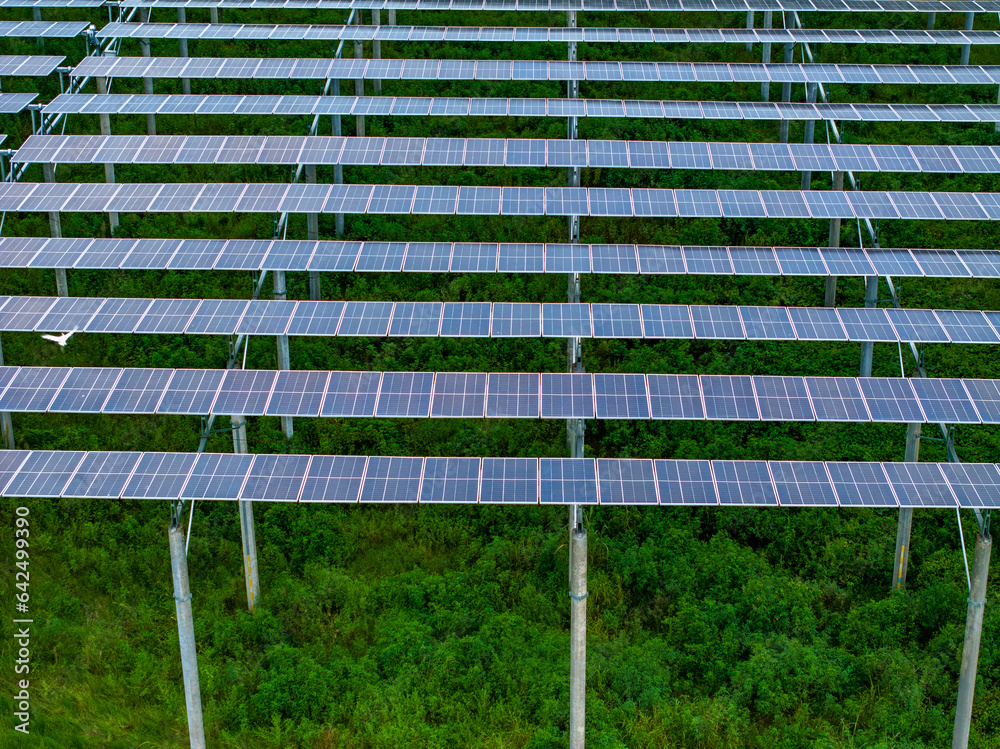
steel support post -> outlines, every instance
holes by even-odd
[[[310,300],[321,300],[321,279],[319,271],[309,271]],[[307,239],[311,241],[317,241],[319,238],[319,233],[318,224],[319,214],[310,213],[306,215],[307,221]],[[314,185],[317,181],[317,169],[316,165],[305,165],[306,182]]]
[[[928,13],[927,18],[927,30],[929,31],[934,29],[935,23],[935,19],[936,13]]]
[[[185,543],[185,533],[182,525],[172,523],[168,531],[176,615],[178,630],[189,734],[190,749],[204,749],[206,745],[205,740],[198,672],[190,588],[186,558]]]
[[[41,9],[37,6],[33,6],[32,10],[33,16],[33,21],[38,22],[42,22]],[[40,53],[44,52],[45,42],[43,37],[39,36],[36,40],[37,49]]]
[[[746,29],[751,31],[754,27],[754,18],[755,14],[753,10],[747,10]],[[753,46],[752,42],[746,42],[746,51],[751,51]]]
[[[278,335],[277,340],[278,370],[290,370],[289,339],[288,335]],[[287,300],[285,271],[281,270],[272,271],[274,290],[274,300]],[[286,439],[291,439],[293,435],[293,418],[288,416],[281,416],[280,421],[282,431]]]
[[[570,676],[570,749],[585,749],[585,723],[587,604],[587,534],[581,523],[575,523],[570,530],[570,586],[571,608],[571,653]]]
[[[824,306],[832,307],[836,305],[836,296],[837,276],[829,276],[826,278]],[[829,247],[840,247],[841,218],[830,219],[830,226],[828,244]],[[833,190],[838,190],[842,191],[844,188],[844,172],[834,172],[833,177]]]
[[[964,44],[961,49],[961,65],[968,65],[969,61],[971,46],[970,44]],[[965,30],[973,31],[975,14],[970,12],[965,14]]]
[[[361,137],[365,137],[365,128],[364,115],[356,115],[356,136]],[[364,46],[362,41],[354,41],[354,59],[364,59]],[[360,97],[364,96],[364,78],[357,78],[355,81],[355,96]],[[355,15],[355,24],[361,25],[361,13],[359,10]]]
[[[388,25],[393,26],[397,25],[396,16],[396,9],[388,9]]]
[[[864,306],[867,308],[873,308],[877,306],[878,276],[870,276],[865,278],[865,291]],[[870,377],[872,372],[873,360],[873,342],[863,342],[860,372],[860,377]]]
[[[340,113],[332,115],[332,134],[338,137],[342,135],[342,122]],[[344,233],[344,213],[337,213],[335,216],[335,235],[340,238]],[[343,167],[339,162],[334,165],[334,184],[343,184]],[[332,81],[331,92],[333,96],[340,96],[340,80],[336,79]]]
[[[810,144],[814,142],[816,121],[812,120],[805,121],[804,143]],[[806,83],[806,99],[807,103],[816,103],[818,85],[815,83]],[[806,171],[802,173],[801,189],[804,191],[810,190],[811,186],[811,171]]]
[[[8,449],[15,449],[15,442],[13,432],[11,412],[0,412],[0,435],[4,447]],[[4,365],[2,346],[0,344],[0,366]]]
[[[57,268],[54,270],[57,289],[57,295],[61,297],[68,296],[68,282],[65,268]],[[61,225],[61,217],[58,211],[48,212],[50,227],[50,236],[54,238],[62,238]],[[49,183],[55,183],[55,165],[51,163],[47,163],[43,165],[44,182]]]
[[[372,23],[376,30],[376,36],[381,23],[381,11],[378,9],[372,9]],[[381,59],[381,41],[376,38],[372,42],[373,59]],[[374,93],[379,96],[382,92],[382,83],[381,79],[374,79],[373,84]]]
[[[183,37],[179,39],[179,56],[183,58],[188,57],[188,40]],[[181,81],[183,94],[187,95],[191,95],[191,83],[189,78],[183,78]],[[186,23],[186,12],[185,8],[181,7],[177,9],[178,23],[182,24]]]
[[[151,44],[149,38],[140,38],[141,57],[151,57]],[[156,135],[155,113],[149,113],[146,115],[147,127],[147,135]],[[154,94],[153,81],[151,77],[143,78],[144,92],[147,96]],[[149,8],[144,7],[140,9],[140,23],[148,23],[149,19]]]
[[[779,125],[779,142],[783,143],[787,143],[789,138],[789,119],[781,119]],[[790,64],[793,62],[794,54],[794,43],[789,42],[784,44],[784,64]],[[782,85],[782,102],[790,102],[791,94],[791,82],[784,82]]]
[[[762,58],[762,62],[767,65],[771,60],[771,42],[764,42],[762,45],[763,49]],[[772,27],[772,17],[773,11],[765,11],[763,28],[769,31]],[[762,101],[769,101],[769,82],[764,81],[761,85],[761,93]]]
[[[259,579],[252,502],[248,500],[239,500],[238,504],[248,605],[248,609],[253,613],[259,596]],[[231,420],[233,431],[234,453],[244,454],[248,452],[245,417],[241,415],[231,415]]]
[[[967,749],[970,729],[977,668],[985,606],[992,539],[977,532],[971,581],[971,591],[968,599],[967,618],[962,655],[953,738],[952,749]]]
[[[99,115],[100,127],[102,136],[110,136],[111,132],[110,121],[110,114],[103,113]],[[114,164],[108,164],[104,164],[105,180],[107,184],[115,184],[115,177]],[[108,212],[110,232],[113,236],[119,225],[118,214],[114,212]],[[107,79],[103,77],[96,77],[97,94],[108,94]]]
[[[902,590],[905,586],[910,550],[910,542],[913,508],[900,508],[898,517],[896,542],[891,590]],[[904,460],[908,462],[916,462],[919,457],[919,439],[922,425],[918,423],[910,423],[907,428],[907,435]]]
[[[218,7],[213,7],[209,9],[210,15],[210,24],[219,24],[219,11]]]

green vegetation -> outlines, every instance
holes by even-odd
[[[235,507],[198,503],[189,558],[208,744],[233,748],[564,747],[568,720],[568,615],[565,508],[256,506],[262,601],[257,615],[247,614]],[[896,514],[890,511],[770,510],[703,508],[593,508],[585,516],[590,533],[588,695],[589,747],[932,749],[950,742],[965,611],[964,571],[955,520],[949,512],[916,512],[908,590],[888,595]],[[28,747],[183,747],[187,738],[166,538],[167,506],[150,502],[3,500],[5,528],[20,503],[31,507],[34,714]],[[906,429],[901,425],[594,421],[587,424],[586,454],[599,457],[901,460]],[[251,450],[335,454],[565,456],[562,423],[541,421],[297,419],[295,439],[285,443],[276,418],[249,419]],[[858,344],[585,340],[587,371],[855,375],[860,352]],[[501,371],[563,371],[566,344],[559,340],[291,339],[294,368]],[[77,335],[61,350],[30,334],[3,335],[6,364],[223,367],[228,342],[210,337]],[[822,278],[583,277],[583,301],[817,305],[824,299]],[[565,278],[542,275],[324,274],[323,297],[331,299],[564,301]],[[194,417],[14,415],[18,447],[45,449],[195,450],[201,423]],[[829,225],[822,221],[583,220],[583,242],[824,245]],[[561,242],[566,226],[559,218],[347,216],[349,239]],[[80,296],[247,297],[249,273],[69,271],[70,294]],[[584,119],[581,138],[776,141],[775,122]],[[563,137],[566,124],[556,118],[367,118],[369,136]],[[584,170],[584,185],[771,189],[798,187],[799,174]],[[566,174],[560,169],[377,169],[345,168],[347,182],[561,185]],[[120,236],[271,237],[272,216],[122,216]],[[1000,747],[1000,613],[987,606],[971,746]],[[893,222],[880,226],[882,246],[995,248],[999,229],[990,223]],[[846,123],[848,142],[982,144],[997,142],[991,125]],[[904,306],[1000,310],[1000,286],[994,281],[904,280]],[[741,45],[580,45],[580,59],[756,61]],[[755,100],[757,84],[587,84],[580,94],[589,97]],[[287,181],[290,171],[276,167],[118,166],[118,181]],[[833,101],[993,102],[992,87],[833,86]],[[158,133],[306,133],[307,118],[160,116]],[[384,82],[385,95],[562,96],[559,84]],[[562,58],[565,45],[383,45],[383,56]],[[827,47],[818,51],[822,62],[958,63],[958,47]],[[927,366],[934,376],[1000,377],[993,346],[927,345]],[[863,175],[866,189],[998,190],[995,175]],[[562,14],[398,13],[404,24],[561,25]],[[742,26],[740,15],[591,14],[580,23],[628,26]],[[330,48],[317,43],[191,43],[192,55],[321,56]],[[320,93],[319,82],[194,81],[195,93]],[[958,453],[967,461],[998,461],[1000,429],[965,426],[958,431]],[[223,11],[227,23],[339,23],[342,13]],[[52,294],[52,273],[5,269],[0,274],[0,294]],[[923,15],[815,16],[805,24],[921,28]],[[65,215],[65,236],[106,236],[106,216]],[[4,235],[48,235],[44,214],[7,215]],[[0,116],[7,147],[17,147],[30,132],[28,116]],[[4,80],[4,91],[41,91],[44,102],[59,92],[56,80]],[[252,339],[246,366],[276,367],[273,341]],[[900,374],[897,347],[875,346],[875,375]],[[59,181],[101,181],[101,166],[62,166]],[[861,306],[864,286],[855,278],[840,280],[838,304]],[[144,133],[144,116],[113,117],[113,133]],[[82,42],[47,40],[47,51],[80,59]],[[73,117],[66,133],[99,133],[97,117]],[[4,550],[0,592],[10,601],[14,559]],[[3,40],[2,54],[33,54],[34,40]],[[305,274],[289,274],[289,298],[309,297]],[[973,47],[973,64],[997,63],[997,48]],[[925,441],[921,458],[944,460],[942,445]],[[153,55],[176,55],[176,42],[154,40]],[[87,17],[77,10],[45,10],[53,21]],[[305,217],[294,216],[287,237],[305,237]],[[213,435],[208,450],[229,451],[229,434]],[[118,80],[113,92],[142,91],[140,80]],[[845,224],[842,243],[858,246],[858,227]],[[180,81],[156,81],[156,93],[180,92]],[[938,28],[959,28],[962,17],[938,16]],[[322,216],[321,237],[333,236],[333,217]],[[814,174],[814,189],[829,189],[829,175]],[[173,21],[170,10],[154,10],[152,21]],[[996,28],[996,19],[981,14],[976,27]],[[0,657],[9,664],[12,640],[5,638]],[[138,41],[129,41],[121,54],[138,55]],[[792,123],[790,138],[801,141],[802,123]],[[208,21],[202,10],[187,13],[190,22]]]

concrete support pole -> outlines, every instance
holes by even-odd
[[[870,377],[872,372],[873,358],[873,342],[863,342],[860,372],[860,377]],[[873,308],[877,306],[878,281],[878,276],[870,276],[865,279],[866,283],[864,305],[867,308]]]
[[[218,7],[213,7],[209,9],[210,15],[210,23],[214,25],[219,23],[219,11]]]
[[[205,739],[194,632],[192,607],[185,548],[185,533],[182,525],[171,525],[168,532],[176,615],[178,630],[190,742],[191,749],[205,749],[206,744]]]
[[[335,216],[335,236],[342,237],[345,230],[343,213],[337,213]],[[342,135],[342,123],[340,114],[334,114],[332,117],[332,134],[338,137]],[[338,163],[334,165],[334,184],[343,184],[343,168],[342,164]],[[340,82],[338,78],[337,80],[332,81],[331,92],[333,96],[340,96]]]
[[[365,137],[365,126],[364,115],[356,115],[356,135],[359,137]],[[354,59],[364,59],[364,46],[362,41],[354,41]],[[355,96],[359,97],[364,96],[364,78],[359,78],[355,80]],[[355,24],[361,25],[361,13],[359,10],[355,15]]]
[[[771,42],[763,42],[762,62],[767,65],[771,60]],[[769,31],[772,27],[772,17],[773,11],[765,11],[764,16],[764,23],[763,28]],[[764,81],[761,85],[761,93],[762,101],[769,101],[769,82]]]
[[[0,436],[2,440],[3,447],[11,450],[16,449],[13,431],[11,412],[0,412]],[[0,366],[4,366],[2,347],[0,345]]]
[[[970,44],[962,45],[961,54],[961,65],[968,65],[969,61],[971,46]],[[970,12],[965,14],[965,30],[973,30],[975,14]]]
[[[377,60],[381,59],[381,41],[375,38],[372,43],[373,59]],[[381,22],[381,11],[378,9],[372,9],[372,23],[376,28],[376,35]],[[373,82],[374,93],[379,96],[382,92],[382,83],[381,79],[375,79]]]
[[[68,296],[68,282],[65,268],[58,268],[54,270],[57,289],[57,295],[61,297]],[[49,212],[50,232],[50,236],[54,238],[60,238],[62,237],[60,212]],[[54,183],[55,179],[54,174],[55,168],[54,164],[48,163],[43,165],[44,182],[49,183]]]
[[[967,618],[963,648],[953,737],[952,749],[967,749],[968,744],[980,644],[986,599],[989,565],[991,553],[992,539],[977,533],[971,581],[971,589],[968,601]]]
[[[587,621],[587,533],[581,524],[575,524],[570,530],[570,586],[571,608],[571,653],[570,676],[570,708],[569,739],[570,749],[585,749],[586,645]]]
[[[927,20],[927,30],[929,31],[934,29],[935,23],[935,19],[936,13],[928,13]]]
[[[252,502],[248,500],[238,500],[238,506],[240,523],[248,606],[251,613],[255,611],[256,602],[259,595],[259,579]],[[244,454],[248,452],[245,417],[241,415],[232,415],[234,453]]]
[[[814,142],[816,121],[812,120],[805,121],[804,143],[810,144]],[[818,83],[807,83],[806,92],[806,99],[807,103],[815,103],[817,97]],[[802,172],[801,190],[806,191],[811,188],[811,171]]]
[[[147,125],[147,135],[156,135],[155,113],[149,113],[146,115]],[[140,38],[141,56],[146,57],[151,57],[151,44],[149,38]],[[154,93],[152,78],[143,78],[144,94],[151,95]],[[149,19],[149,8],[144,7],[140,9],[140,23],[148,23]]]
[[[310,271],[309,275],[310,297],[311,300],[321,300],[321,277],[319,271]],[[307,239],[311,241],[317,241],[319,238],[319,233],[318,224],[319,214],[307,214]],[[306,165],[305,170],[307,184],[316,184],[317,180],[317,169],[316,165]]]
[[[837,278],[836,276],[829,276],[826,278],[825,295],[825,306],[835,306]],[[830,227],[828,245],[830,247],[840,247],[840,240],[841,218],[836,218],[830,220]],[[844,190],[844,172],[835,172],[833,176],[833,190]]]
[[[286,334],[277,337],[277,348],[278,370],[290,370],[289,338]],[[273,270],[274,299],[279,300],[287,299],[285,271],[281,270]],[[293,417],[281,416],[280,421],[282,431],[287,440],[293,437]]]
[[[185,58],[189,56],[188,51],[188,40],[182,36],[179,40],[179,56]],[[184,78],[181,80],[182,86],[182,93],[186,95],[191,95],[191,86],[190,79]],[[186,12],[185,8],[181,7],[177,9],[178,23],[182,24],[186,23]]]
[[[913,512],[913,508],[900,508],[897,525],[897,534],[891,590],[902,590],[905,586],[910,550],[910,540]],[[918,423],[908,424],[904,461],[909,462],[917,462],[919,455],[919,439],[922,425]]]
[[[37,6],[33,6],[32,10],[33,14],[33,21],[38,22],[42,22],[41,9]],[[36,44],[37,48],[40,53],[44,52],[45,42],[43,37],[38,37],[36,40]]]
[[[784,143],[788,143],[789,133],[789,119],[781,119],[779,126],[779,142]],[[794,43],[786,43],[784,46],[784,63],[789,64],[793,62],[794,54]],[[791,82],[784,82],[782,85],[782,102],[790,102],[791,94]]]
[[[396,14],[396,9],[388,9],[388,25],[393,26],[397,25]]]
[[[110,136],[111,132],[110,121],[110,114],[104,113],[99,115],[100,126],[102,136]],[[114,164],[104,164],[105,180],[107,184],[115,184],[115,177]],[[98,94],[108,94],[107,79],[103,77],[98,77],[95,79]],[[117,229],[119,224],[118,214],[114,212],[108,212],[111,235],[113,235]]]
[[[748,10],[747,15],[746,26],[747,30],[752,30],[754,27],[754,17],[755,15],[754,10]],[[746,51],[751,51],[753,46],[752,42],[746,42]]]

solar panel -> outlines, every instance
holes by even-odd
[[[601,504],[641,505],[658,504],[656,485],[652,460],[597,459],[597,469]]]
[[[9,497],[58,498],[85,456],[83,451],[32,451],[5,489],[5,495]]]
[[[440,335],[451,337],[489,337],[490,333],[491,313],[491,304],[487,302],[444,302]]]
[[[542,304],[542,334],[546,336],[569,337],[591,337],[593,333],[590,306],[586,304]]]
[[[121,371],[121,375],[114,384],[101,412],[108,413],[149,414],[154,413],[174,372],[172,369],[127,368]]]
[[[796,377],[779,377],[753,376],[753,384],[760,410],[761,419],[766,421],[773,420],[810,421],[815,418],[803,378]]]
[[[739,307],[738,310],[748,339],[785,340],[795,340],[795,333],[790,321],[787,309],[779,307]]]
[[[431,402],[430,417],[482,418],[485,410],[487,379],[487,373],[439,372],[434,379],[434,385]]]
[[[592,308],[594,331],[594,337],[629,338],[641,338],[643,334],[643,327],[638,304],[593,304]]]
[[[761,506],[778,506],[778,499],[766,462],[762,461],[724,461],[714,460],[712,466],[721,505]]]
[[[454,457],[428,457],[425,461],[419,496],[421,502],[446,502],[477,503],[479,498],[480,458]]]
[[[175,371],[157,408],[157,413],[168,414],[208,414],[226,372],[218,370],[181,370]]]
[[[31,451],[25,450],[13,450],[7,449],[0,452],[0,492],[6,486],[31,454]]]
[[[690,311],[694,326],[695,336],[699,338],[706,338],[736,340],[742,340],[747,337],[741,321],[738,308],[734,306],[713,306],[691,305]]]
[[[181,492],[181,499],[192,499],[237,500],[255,456],[247,454],[218,454],[202,453],[197,456],[197,460]]]
[[[538,463],[537,459],[521,458],[483,458],[480,494],[480,503],[523,504],[538,504]]]
[[[895,330],[890,323],[886,310],[879,308],[840,308],[838,312],[842,323],[850,339],[854,341],[891,342],[897,341],[898,337]]]
[[[648,419],[650,415],[645,376],[641,374],[599,374],[594,374],[594,388],[596,403],[596,418],[613,419]]]
[[[989,424],[1000,423],[1000,384],[993,380],[971,379],[964,381],[967,389],[983,422]]]
[[[594,460],[581,458],[569,459],[541,458],[539,462],[540,477],[539,492],[541,503],[580,504],[596,504],[598,500],[598,490]]]
[[[700,378],[707,418],[711,420],[759,420],[760,416],[753,388],[752,378],[748,376],[702,375]]]
[[[541,373],[541,418],[594,418],[595,410],[593,380],[591,374],[571,373]]]
[[[424,460],[420,458],[370,456],[361,487],[360,502],[418,502]]]
[[[886,312],[901,341],[942,342],[950,342],[948,336],[931,310],[888,308]]]
[[[246,300],[204,300],[192,316],[184,332],[188,334],[215,334],[230,335],[234,333],[248,305]]]
[[[177,499],[199,455],[194,453],[165,453],[145,452],[141,457],[121,493],[122,499]]]
[[[489,373],[488,378],[485,417],[490,418],[539,418],[539,403],[540,381],[539,375],[523,373]]]
[[[375,411],[377,417],[427,417],[429,412],[434,372],[385,372],[382,379]]]
[[[868,411],[857,380],[850,378],[818,377],[805,377],[804,381],[818,421],[830,421],[863,422],[873,420]]]
[[[338,456],[316,455],[312,457],[300,495],[300,502],[358,502],[367,461],[365,456]]]
[[[859,384],[868,409],[874,421],[887,422],[922,423],[926,421],[914,393],[909,379],[899,378],[859,378]]]
[[[902,507],[955,507],[957,500],[940,470],[936,464],[906,463],[884,463],[883,468]]]
[[[374,415],[382,375],[378,372],[331,372],[322,408],[321,415],[325,417],[342,417],[361,416],[370,417]]]
[[[387,335],[394,303],[388,302],[346,302],[341,321],[337,331],[337,336],[368,336],[383,337]]]
[[[797,337],[801,339],[830,341],[834,340],[847,340],[847,336],[836,310],[832,308],[812,308],[790,307],[788,311],[796,332]]]
[[[898,507],[898,501],[887,479],[882,465],[877,463],[847,462],[830,462],[825,465],[831,477],[834,489],[841,507]]]
[[[780,506],[838,506],[837,498],[823,462],[794,462],[772,461],[769,465],[773,476]]]
[[[944,423],[982,423],[961,381],[957,379],[939,379],[913,378],[910,382],[919,401],[921,408],[929,421]]]
[[[643,328],[643,336],[647,338],[693,338],[693,328],[690,310],[687,305],[641,305],[641,312]]]
[[[300,301],[294,308],[294,312],[287,330],[287,335],[326,336],[331,336],[335,335],[346,305],[339,301]]]
[[[270,416],[309,416],[314,417],[319,416],[330,373],[319,371],[297,371],[281,370],[278,374],[264,412]]]
[[[583,244],[546,244],[545,249],[545,271],[551,273],[590,273],[591,267],[590,246]]]
[[[292,502],[298,501],[310,461],[310,456],[304,455],[261,454],[254,457],[240,494],[240,500],[262,500]]]
[[[49,412],[100,413],[113,387],[123,372],[119,368],[107,368],[75,367],[71,369],[55,397],[49,405]]]
[[[70,373],[70,369],[59,369],[47,367],[21,367],[12,378],[0,398],[0,411],[15,412],[45,412],[61,386]]]
[[[62,497],[96,498],[103,499],[118,499],[144,453],[138,452],[89,452],[85,457],[62,493]]]
[[[938,465],[951,489],[955,494],[961,507],[978,507],[993,508],[1000,502],[1000,469],[994,464],[945,463]]]
[[[248,415],[263,415],[278,373],[272,370],[227,370],[211,411],[218,413]]]

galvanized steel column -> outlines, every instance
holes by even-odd
[[[809,144],[814,143],[815,131],[815,120],[807,120],[805,123],[804,143]],[[807,103],[816,103],[818,83],[807,83],[806,88],[806,99]],[[811,171],[804,171],[802,174],[801,189],[805,191],[809,190],[811,186]]]
[[[762,62],[767,65],[771,60],[771,42],[763,42]],[[764,81],[761,85],[761,93],[762,101],[769,101],[769,81]],[[772,27],[772,11],[765,11],[764,16],[764,23],[763,28],[769,31]]]
[[[13,432],[11,412],[0,412],[0,437],[4,446],[8,449],[16,449]],[[2,346],[0,346],[0,366],[4,365]]]
[[[65,268],[56,268],[54,270],[58,296],[63,297],[68,296],[68,282]],[[61,225],[61,217],[59,211],[53,211],[48,213],[50,226],[50,236],[54,238],[62,238]],[[44,181],[47,183],[54,183],[55,179],[54,175],[55,165],[51,163],[43,164]]]
[[[101,132],[102,136],[110,136],[111,132],[110,123],[110,115],[107,113],[101,113],[99,117]],[[105,179],[107,184],[115,184],[115,177],[114,164],[104,164]],[[96,77],[97,94],[108,94],[106,77]],[[108,212],[111,235],[113,235],[119,225],[118,214],[115,212]]]
[[[836,305],[836,294],[837,276],[829,276],[826,278],[825,293],[825,306],[832,307]],[[830,220],[830,227],[828,243],[829,247],[840,247],[840,240],[841,218],[835,218]],[[835,172],[833,176],[833,190],[838,190],[842,191],[844,188],[844,172]]]
[[[789,120],[785,118],[781,118],[779,126],[779,142],[784,143],[788,143],[789,133]],[[794,52],[794,43],[790,42],[784,44],[784,64],[790,64],[793,62]],[[791,92],[791,82],[782,82],[782,102],[790,102]],[[784,19],[784,12],[782,16]]]
[[[356,135],[359,137],[365,137],[365,126],[364,115],[356,115]],[[364,59],[363,41],[354,41],[354,59]],[[364,96],[364,78],[360,77],[355,80],[355,96],[361,97]],[[355,15],[355,24],[361,25],[361,14],[360,10]]]
[[[248,606],[251,613],[255,611],[256,602],[259,595],[259,581],[252,502],[240,499],[238,504]],[[244,454],[248,452],[245,415],[231,415],[231,420],[233,431],[234,453],[239,454]]]
[[[967,749],[968,743],[980,644],[986,599],[989,565],[991,553],[992,539],[977,533],[971,581],[971,589],[968,601],[966,626],[962,654],[952,749]]]
[[[912,507],[900,507],[897,524],[897,534],[894,558],[894,566],[891,590],[900,590],[905,587],[910,549],[910,541],[913,511]],[[907,425],[907,436],[905,449],[904,462],[916,462],[919,458],[919,441],[922,425],[918,423],[912,423]]]
[[[372,23],[375,28],[376,36],[378,33],[378,28],[381,24],[381,13],[379,9],[372,9]],[[372,41],[373,59],[381,60],[381,41],[377,38]],[[374,79],[373,83],[374,93],[379,96],[382,92],[382,83],[381,79]]]
[[[569,727],[570,749],[584,749],[585,743],[586,653],[587,613],[587,531],[580,525],[571,527],[570,540],[571,650],[570,679],[570,723]]]
[[[860,372],[860,377],[870,377],[872,372],[873,358],[873,342],[862,342],[862,352]],[[866,286],[864,302],[865,308],[873,308],[877,306],[877,296],[879,279],[878,276],[870,276],[865,279]]]
[[[205,749],[205,740],[196,651],[190,588],[186,558],[184,529],[179,525],[171,524],[168,532],[176,616],[177,621],[190,745],[191,749]]]
[[[149,38],[140,38],[141,56],[147,58],[151,56],[151,43]],[[156,135],[155,113],[149,113],[146,115],[147,125],[147,135]],[[143,79],[145,95],[151,95],[154,93],[153,84],[153,80],[150,76]],[[149,9],[144,7],[140,9],[140,23],[148,23],[149,19]]]
[[[278,335],[277,340],[278,370],[290,370],[289,339],[288,335]],[[285,271],[281,270],[273,270],[274,300],[286,300],[287,296],[286,286]],[[288,416],[281,416],[280,421],[282,431],[286,439],[291,439],[293,435],[293,418]]]
[[[342,135],[342,123],[340,114],[334,114],[332,117],[332,134],[338,137]],[[335,216],[335,235],[340,238],[344,233],[344,213],[337,213]],[[334,165],[334,184],[343,184],[343,166],[339,162]],[[340,79],[333,79],[331,87],[331,92],[333,96],[340,96]]]
[[[179,56],[183,58],[188,58],[188,40],[182,36],[179,40]],[[181,81],[182,85],[182,94],[191,95],[191,88],[190,79],[184,77]],[[178,23],[182,24],[186,23],[186,12],[185,8],[181,7],[177,9]]]
[[[321,279],[319,271],[309,271],[310,300],[321,300]],[[319,237],[318,222],[319,214],[311,213],[306,215],[307,221],[307,239],[311,241],[317,241]],[[317,180],[317,169],[316,165],[306,165],[305,170],[307,184],[316,184]]]

